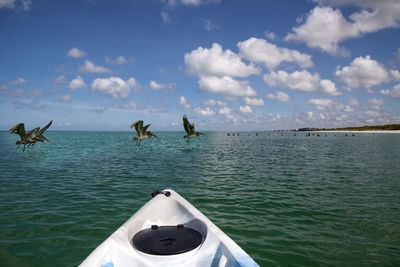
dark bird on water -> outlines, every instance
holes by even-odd
[[[155,134],[150,131],[147,131],[147,128],[152,124],[149,124],[145,126],[143,126],[143,122],[144,121],[140,120],[138,121],[137,121],[130,126],[131,128],[135,128],[136,131],[138,136],[133,138],[133,140],[136,140],[136,146],[139,146],[142,139],[150,138],[154,136],[154,137],[158,138]]]
[[[190,142],[190,138],[196,137],[200,135],[205,135],[203,134],[195,131],[195,127],[194,124],[190,124],[190,122],[188,120],[186,115],[184,115],[183,118],[183,125],[185,130],[187,134],[183,137],[188,139],[185,141],[188,143]]]

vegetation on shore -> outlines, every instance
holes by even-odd
[[[339,128],[335,128],[325,129],[327,128],[320,129],[316,129],[314,130],[323,131],[330,131],[334,130],[335,131],[368,131],[387,130],[400,130],[400,124],[389,124],[387,125],[380,125],[370,126],[352,127]]]

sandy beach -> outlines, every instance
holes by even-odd
[[[400,130],[370,130],[364,131],[346,130],[326,130],[322,131],[312,131],[315,132],[334,133],[338,133],[342,132],[347,133],[400,133]]]

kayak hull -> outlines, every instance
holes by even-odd
[[[256,262],[231,239],[224,233],[204,215],[176,192],[167,188],[164,192],[170,192],[169,197],[163,194],[159,194],[155,196],[140,209],[108,238],[101,244],[79,265],[83,267],[94,266],[108,267],[127,266],[259,266]],[[192,229],[200,233],[202,237],[201,245],[187,252],[174,255],[153,255],[142,252],[136,249],[132,242],[132,238],[140,231],[150,228],[155,225],[162,226],[170,226],[183,225]]]

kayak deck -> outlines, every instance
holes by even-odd
[[[82,262],[80,266],[100,266],[104,267],[121,266],[259,266],[254,260],[204,215],[176,192],[168,189],[157,194],[139,210],[99,246]],[[149,236],[155,235],[158,240],[152,241],[146,237],[140,241],[141,233],[150,233]],[[134,240],[145,243],[149,242],[143,250]],[[187,232],[180,236],[181,230]],[[182,245],[186,242],[193,242],[195,243]],[[173,249],[174,245],[178,245],[178,249]],[[161,234],[160,229],[166,232]],[[155,245],[151,242],[160,243]]]

